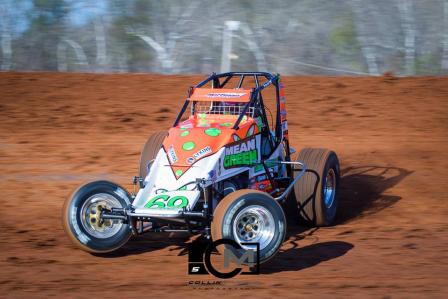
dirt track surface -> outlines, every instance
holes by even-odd
[[[103,257],[90,255],[74,248],[61,228],[61,209],[63,202],[73,189],[83,181],[97,177],[106,177],[132,190],[130,180],[137,173],[140,150],[148,136],[153,132],[170,126],[185,97],[187,88],[202,77],[161,77],[153,75],[115,75],[28,73],[0,73],[0,189],[2,194],[0,216],[0,297],[42,297],[55,296],[91,298],[95,297],[194,298],[216,296],[236,297],[247,296],[253,298],[314,297],[443,298],[448,297],[448,191],[448,78],[354,78],[284,77],[291,142],[298,149],[306,146],[327,147],[337,151],[342,165],[342,211],[337,225],[329,228],[309,229],[291,225],[281,251],[271,263],[262,266],[262,276],[240,276],[224,283],[225,289],[197,290],[187,284],[196,278],[187,275],[187,255],[183,254],[188,236],[146,235],[133,240],[117,253]],[[215,280],[212,276],[198,279]]]

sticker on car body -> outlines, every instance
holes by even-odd
[[[136,212],[146,213],[150,213],[154,215],[165,214],[176,214],[180,213],[184,209],[190,210],[195,205],[199,198],[200,192],[196,190],[195,191],[183,190],[178,190],[176,191],[169,191],[162,193],[158,193],[149,195],[145,201],[140,205],[136,205]]]
[[[161,209],[182,209],[187,206],[188,206],[189,202],[187,197],[180,195],[175,196],[171,196],[167,194],[160,194],[153,197],[145,204],[145,208],[152,209],[152,208]]]
[[[177,162],[178,160],[176,153],[172,144],[169,148],[168,152],[168,156],[170,161],[172,164]]]
[[[251,166],[259,160],[259,151],[260,135],[256,135],[249,138],[244,139],[230,145],[225,148],[225,154],[223,164],[224,169],[247,166]]]

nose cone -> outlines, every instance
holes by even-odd
[[[238,117],[235,115],[196,115],[191,117],[177,126],[170,129],[168,134],[163,143],[163,147],[167,156],[174,174],[178,180],[194,163],[202,159],[213,154],[226,145],[254,134],[258,133],[258,129],[253,119],[244,118],[238,130],[234,130],[233,126]]]
[[[177,127],[171,128],[163,144],[164,149],[167,155],[176,178],[178,178],[184,174],[191,166],[199,160],[217,152],[222,147],[231,142],[232,135],[235,131],[230,127],[225,125],[215,124],[207,126],[187,126],[183,125]]]

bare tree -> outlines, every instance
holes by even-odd
[[[178,52],[177,47],[178,40],[182,38],[188,37],[188,35],[194,33],[186,31],[186,24],[200,4],[200,1],[192,1],[186,9],[182,13],[180,16],[175,16],[174,8],[179,8],[181,7],[170,6],[170,13],[171,17],[168,18],[168,22],[172,22],[174,19],[178,19],[173,24],[167,34],[160,28],[161,24],[157,22],[153,29],[154,32],[153,37],[145,33],[145,30],[136,30],[128,27],[128,33],[140,38],[150,47],[155,51],[160,62],[164,73],[174,73],[178,72],[177,62],[176,57]]]
[[[89,71],[89,64],[86,56],[81,46],[76,42],[72,40],[68,39],[64,39],[58,43],[57,48],[57,55],[58,71],[68,71],[67,54],[66,56],[67,50],[67,44],[74,50],[75,55],[77,59],[77,63],[79,66],[78,70],[85,71]]]
[[[96,46],[96,71],[101,71],[99,72],[105,71],[105,70],[107,63],[107,55],[106,38],[103,21],[101,17],[98,17],[94,19],[95,36]]]
[[[173,60],[171,57],[171,53],[167,51],[167,47],[163,46],[148,35],[137,33],[135,33],[131,31],[129,31],[129,33],[135,35],[135,36],[140,38],[147,44],[156,52],[157,56],[161,63],[164,72],[171,72],[173,67]]]
[[[176,0],[170,1],[126,0],[95,1],[79,0],[0,0],[0,70],[73,70],[105,72],[109,71],[179,73],[211,72],[216,70],[251,69],[265,70],[270,66],[285,74],[340,74],[344,73],[377,75],[386,70],[396,71],[400,75],[411,75],[422,69],[429,73],[448,72],[448,0],[427,1],[405,0],[381,0],[299,1],[293,0],[273,1],[221,0],[212,5],[202,0]],[[231,19],[238,26],[231,30],[225,24]]]
[[[250,27],[245,23],[243,22],[240,27],[241,27],[242,34],[243,32],[245,38],[243,38],[247,45],[250,51],[254,54],[256,61],[257,65],[257,69],[260,71],[266,71],[267,69],[267,65],[265,57],[263,52],[260,48],[255,40],[255,36],[252,31]]]
[[[1,37],[2,63],[0,69],[6,71],[10,70],[11,66],[12,51],[11,42],[11,34],[9,2],[8,3],[4,2],[5,3],[0,3],[0,17]]]
[[[448,72],[448,0],[443,1],[443,20],[442,41],[442,55],[441,68],[443,72]]]
[[[364,58],[366,62],[369,74],[375,75],[379,75],[379,71],[375,49],[372,35],[368,33],[369,19],[368,11],[364,4],[362,0],[352,0],[351,3],[352,9],[354,13],[354,17],[357,33],[357,38],[361,48]]]
[[[397,6],[400,14],[401,24],[402,29],[404,34],[405,62],[405,69],[406,75],[411,75],[415,74],[415,38],[416,34],[415,32],[413,0],[397,0]]]

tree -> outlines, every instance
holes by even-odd
[[[64,0],[33,0],[32,3],[33,4],[32,11],[28,13],[29,23],[28,29],[23,34],[18,42],[18,48],[22,51],[28,50],[33,52],[25,52],[19,65],[19,69],[36,70],[57,70],[57,46],[60,40],[64,38],[64,33],[66,26],[66,17],[70,8]]]
[[[415,74],[415,35],[416,37],[414,19],[413,0],[397,0],[398,2],[397,4],[400,15],[402,29],[404,36],[405,60],[405,71],[406,75],[411,75]]]
[[[442,55],[441,68],[443,72],[448,73],[448,0],[443,1],[443,20],[442,41]]]
[[[362,52],[366,62],[369,74],[375,75],[379,75],[379,71],[375,49],[372,35],[370,35],[368,31],[368,27],[375,24],[369,24],[369,18],[368,11],[364,3],[360,0],[351,0],[352,7],[354,14],[354,18],[357,30],[357,38],[359,43],[361,47]]]
[[[10,1],[6,1],[0,4],[0,22],[1,38],[2,62],[0,68],[0,70],[8,71],[11,67],[12,52],[11,41],[11,35],[10,12]]]

